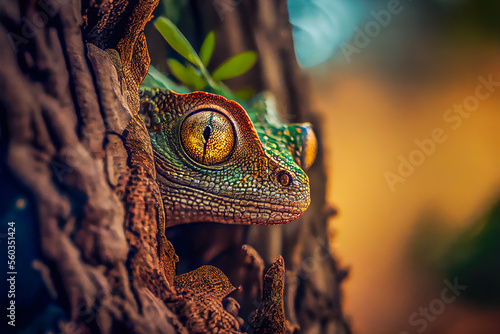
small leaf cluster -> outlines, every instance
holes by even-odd
[[[231,95],[239,99],[246,100],[256,94],[252,89],[245,89],[231,94],[221,81],[235,77],[245,73],[254,65],[257,59],[257,54],[253,51],[247,51],[236,55],[228,59],[221,64],[211,73],[208,72],[207,67],[210,61],[215,45],[215,34],[212,30],[205,37],[198,54],[185,37],[169,19],[161,16],[155,23],[155,26],[171,47],[188,61],[184,64],[173,58],[167,59],[167,63],[173,76],[185,86],[191,90],[206,90],[218,93],[224,95]],[[160,74],[154,68],[149,74],[156,80],[164,81],[164,77],[160,78]],[[171,80],[163,84],[164,88],[175,90],[170,87],[175,86]]]

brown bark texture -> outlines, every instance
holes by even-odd
[[[65,333],[111,332],[123,329],[130,332],[144,333],[172,331],[176,324],[172,313],[162,301],[172,294],[173,268],[175,253],[163,234],[163,213],[158,188],[154,181],[155,172],[147,132],[137,117],[138,101],[137,88],[147,71],[148,57],[142,30],[157,3],[153,1],[144,1],[133,4],[126,1],[107,1],[97,4],[93,2],[82,4],[78,1],[3,1],[0,31],[2,62],[0,69],[3,166],[24,188],[32,201],[34,221],[24,221],[37,225],[36,245],[26,245],[37,249],[37,267],[46,287],[50,287],[50,298],[35,311],[27,305],[19,305],[18,314],[40,312],[43,319],[48,321],[47,328],[38,327],[29,315],[24,316],[25,323],[18,323],[18,327],[26,326],[29,331],[55,330]],[[84,12],[87,32],[82,32]],[[18,226],[20,238],[23,234],[22,226]]]

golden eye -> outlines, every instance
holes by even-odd
[[[207,110],[203,110],[188,116],[184,121],[181,127],[180,135],[182,144],[185,151],[192,159],[201,164],[210,166],[226,161],[232,152],[235,142],[235,134],[232,124],[228,118],[219,112]]]

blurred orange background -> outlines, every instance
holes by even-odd
[[[412,254],[415,245],[428,250],[427,257],[435,260],[446,246],[467,227],[471,225],[494,204],[500,191],[500,86],[455,128],[443,119],[446,111],[475,93],[481,76],[500,83],[500,45],[494,31],[475,29],[474,21],[463,24],[462,16],[446,22],[429,23],[426,8],[419,11],[406,10],[371,40],[370,44],[348,60],[340,49],[332,59],[308,70],[312,78],[312,99],[314,110],[320,117],[328,172],[328,200],[339,208],[339,215],[331,220],[332,247],[343,265],[351,268],[349,278],[344,285],[345,310],[351,317],[355,333],[441,333],[500,334],[500,309],[493,307],[474,306],[457,296],[456,302],[445,305],[445,309],[424,327],[412,325],[408,318],[421,307],[427,307],[446,287],[444,280],[453,281],[455,277],[447,277],[419,265]],[[398,173],[399,156],[406,158],[418,147],[414,141],[430,138],[435,128],[442,128],[447,140],[436,144],[435,151],[402,182],[396,182],[393,191],[385,178],[386,172]],[[418,236],[420,222],[431,216],[443,232],[437,243],[428,244]]]

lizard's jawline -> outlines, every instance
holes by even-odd
[[[175,203],[170,202],[165,198],[163,189],[160,187],[167,217],[167,227],[187,223],[191,223],[203,221],[219,223],[253,225],[273,225],[289,223],[299,218],[309,205],[309,200],[302,206],[286,206],[282,204],[257,201],[239,200],[234,198],[208,193],[195,188],[177,183],[171,180],[157,169],[157,178],[163,178],[162,182],[157,182],[164,187],[175,189],[189,193],[196,193],[200,195],[195,197],[203,201],[209,196],[214,199],[224,202],[224,207],[230,206],[231,208],[222,212],[215,211],[208,213],[203,213],[199,210],[194,210],[190,212],[185,208],[181,208],[182,204],[178,201]],[[270,212],[260,212],[262,211],[251,212],[244,210],[235,210],[235,206],[239,207],[244,205],[262,210],[266,210]],[[269,218],[262,218],[265,214]],[[270,205],[272,207],[264,207]],[[197,205],[202,203],[197,202]]]
[[[210,216],[206,216],[205,218],[189,219],[185,219],[185,217],[180,217],[175,215],[169,216],[167,213],[167,221],[166,228],[167,228],[179,225],[194,223],[214,223],[232,225],[278,225],[290,223],[300,218],[301,214],[294,215],[292,218],[284,220],[275,220],[277,221],[269,220],[261,220],[255,221],[247,220],[243,219],[239,221],[237,220],[226,220],[214,219],[218,217]]]

